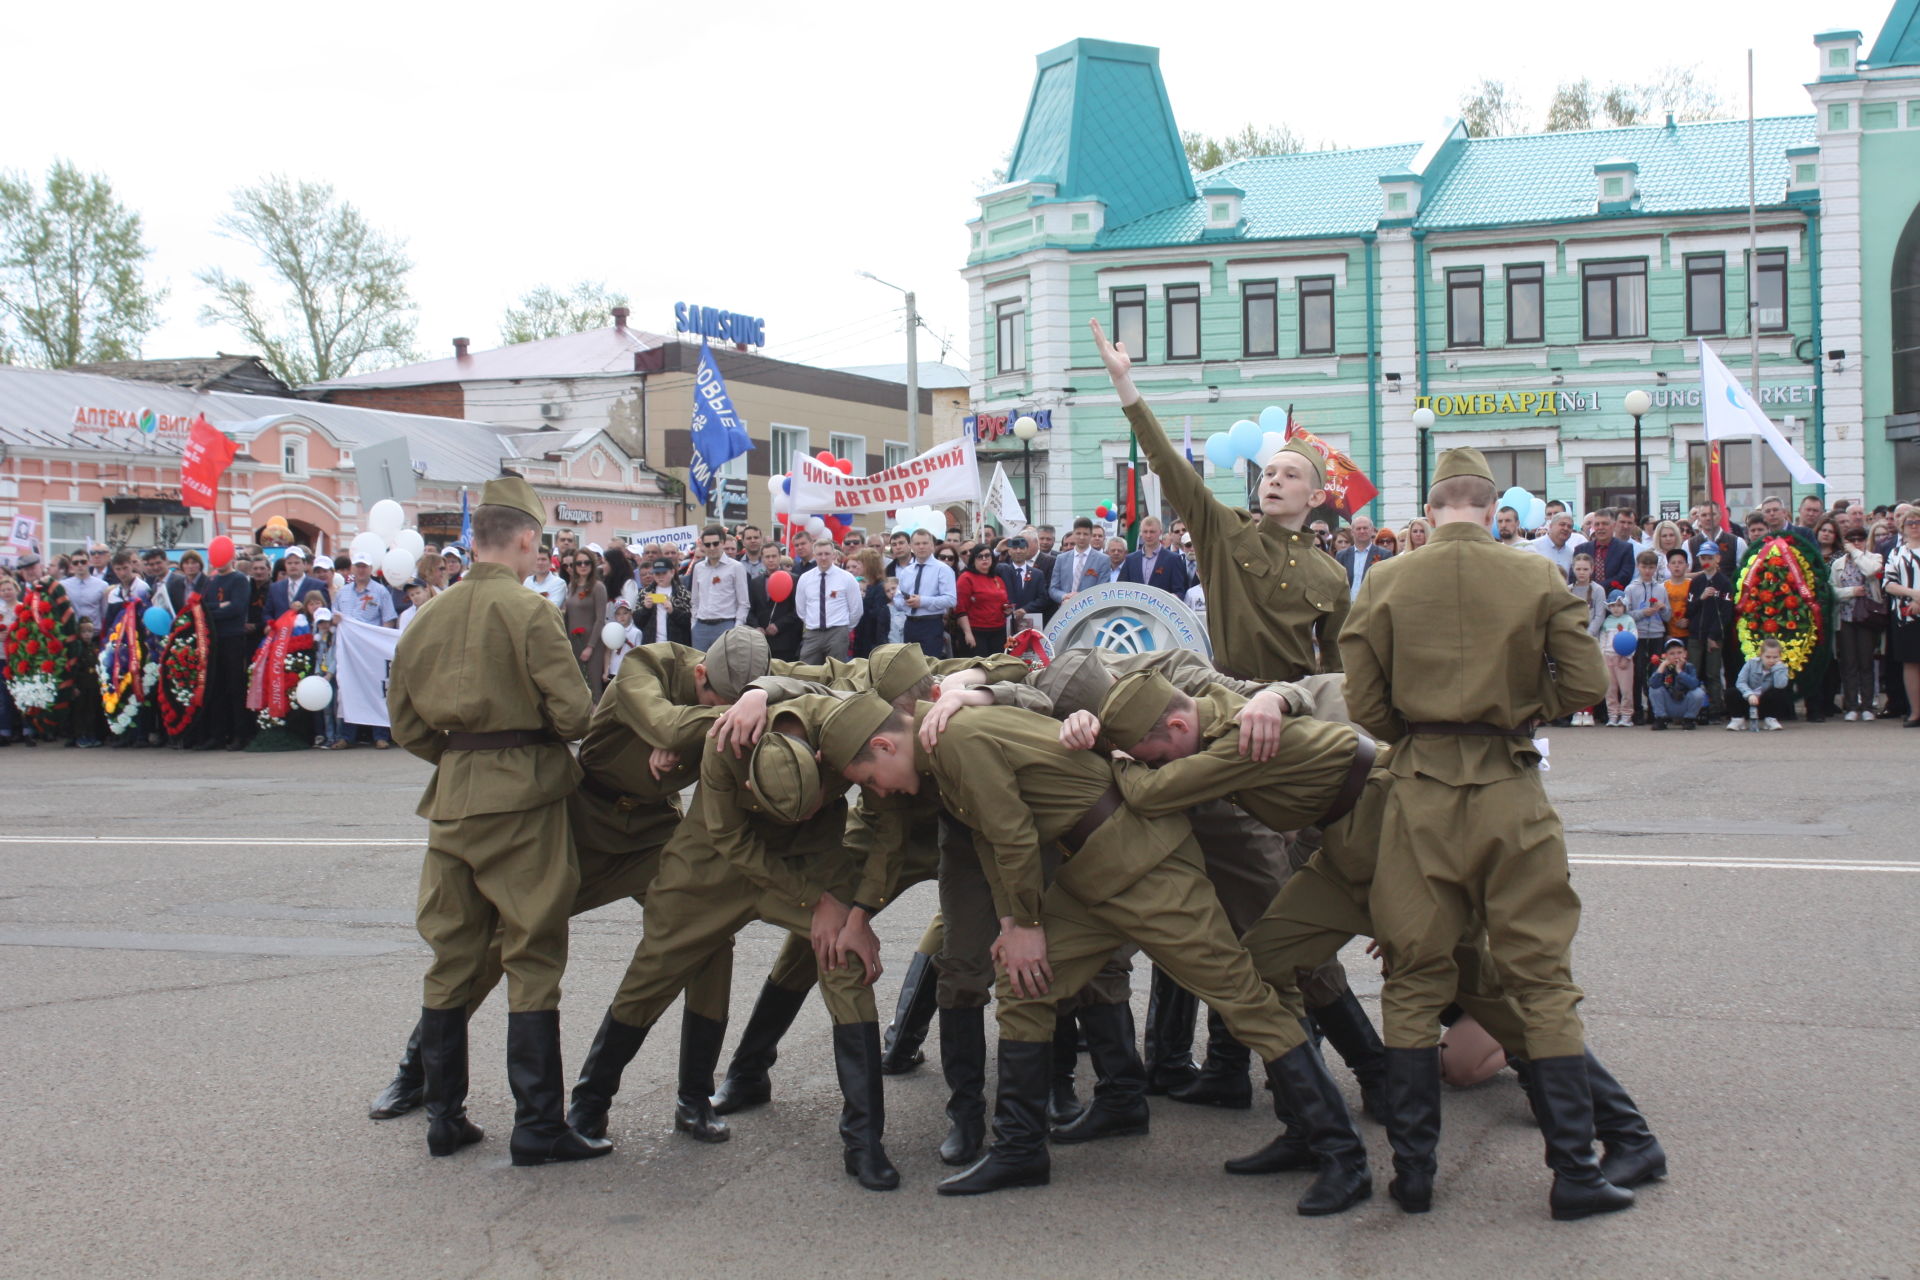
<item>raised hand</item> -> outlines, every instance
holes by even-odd
[[[1097,351],[1119,396],[1120,403],[1123,407],[1138,401],[1140,397],[1131,377],[1131,355],[1126,351],[1123,343],[1117,344],[1108,340],[1098,319],[1089,319],[1090,327],[1094,337]]]

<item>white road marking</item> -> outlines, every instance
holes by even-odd
[[[424,847],[426,839],[358,839],[336,838],[299,839],[271,838],[122,836],[11,836],[0,836],[0,844],[190,846],[363,847],[379,846]]]
[[[1787,859],[1734,856],[1724,858],[1647,856],[1639,857],[1607,857],[1575,855],[1568,858],[1571,865],[1596,866],[1813,871],[1920,873],[1920,862],[1906,861]]]

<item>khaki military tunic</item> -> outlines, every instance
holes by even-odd
[[[566,805],[580,774],[566,743],[586,733],[593,704],[556,610],[505,566],[479,562],[464,579],[422,608],[399,641],[390,674],[388,700],[393,740],[436,767],[417,810],[430,824],[417,910],[418,929],[435,954],[424,983],[423,1005],[436,1009],[464,1008],[484,970],[497,927],[513,1012],[557,1009],[567,950],[567,923],[580,885]],[[551,742],[486,750],[450,750],[447,733],[547,732]]]
[[[1417,556],[1392,558],[1369,569],[1341,641],[1353,722],[1395,747],[1386,766],[1396,779],[1383,805],[1380,859],[1370,894],[1371,916],[1391,970],[1382,997],[1385,1042],[1392,1048],[1427,1048],[1439,1040],[1438,1016],[1456,987],[1454,949],[1476,918],[1484,922],[1499,978],[1525,1017],[1529,1058],[1577,1055],[1585,1048],[1569,954],[1581,907],[1570,881],[1562,825],[1546,795],[1530,737],[1423,731],[1411,726],[1472,724],[1523,730],[1596,702],[1605,693],[1605,671],[1585,626],[1586,612],[1550,563],[1520,563],[1480,525],[1456,522],[1442,525]]]
[[[1339,671],[1342,659],[1335,642],[1347,615],[1350,595],[1345,570],[1315,544],[1312,534],[1226,505],[1217,498],[1173,444],[1143,400],[1124,409],[1170,505],[1184,518],[1195,544],[1195,557],[1207,598],[1207,618],[1214,662],[1221,670],[1245,679],[1296,680],[1313,673]]]

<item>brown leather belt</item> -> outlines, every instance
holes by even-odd
[[[1527,728],[1507,728],[1485,723],[1471,722],[1409,722],[1407,728],[1410,733],[1421,734],[1464,736],[1483,736],[1530,739],[1533,733]]]
[[[450,750],[492,750],[559,743],[559,739],[547,730],[512,730],[491,732],[448,732],[445,747]]]
[[[629,812],[646,803],[641,797],[623,792],[589,773],[584,773],[579,784],[581,789],[594,796],[610,803],[621,812]]]
[[[1324,829],[1346,816],[1353,810],[1363,792],[1377,755],[1376,742],[1361,734],[1357,740],[1354,756],[1331,808],[1315,824]]]
[[[1077,854],[1091,836],[1122,805],[1122,797],[1117,785],[1111,785],[1067,833],[1060,838],[1060,842],[1070,854]]]

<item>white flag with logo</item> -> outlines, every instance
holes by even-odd
[[[1002,462],[997,461],[982,501],[983,508],[995,517],[1004,532],[1011,533],[1025,525],[1027,518],[1014,492]]]
[[[1699,355],[1702,383],[1702,403],[1705,419],[1706,440],[1759,437],[1765,440],[1796,481],[1804,485],[1824,485],[1826,481],[1791,444],[1704,341],[1699,340]]]
[[[348,724],[388,727],[390,721],[387,703],[388,677],[400,635],[399,631],[341,617],[337,622],[335,641],[335,659],[340,718]]]

